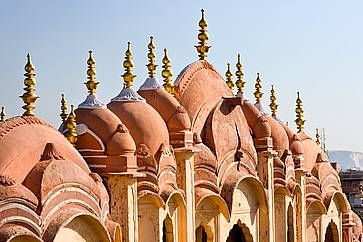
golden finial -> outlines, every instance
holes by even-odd
[[[271,88],[271,92],[270,101],[271,101],[270,106],[269,104],[272,114],[273,117],[276,117],[276,114],[278,105],[276,103],[276,99],[277,99],[275,95],[275,92],[273,84]]]
[[[66,137],[69,142],[73,145],[75,146],[77,140],[76,123],[76,116],[74,112],[74,107],[75,106],[71,105],[71,110],[68,116],[66,124],[67,129],[68,129],[66,133]]]
[[[319,147],[321,144],[320,138],[319,131],[316,127],[316,143]]]
[[[25,92],[22,96],[20,96],[25,104],[22,108],[27,111],[23,112],[23,116],[32,116],[35,114],[31,111],[35,109],[35,105],[34,104],[38,97],[35,93],[35,86],[36,82],[35,75],[35,68],[31,61],[31,57],[29,53],[28,52],[27,58],[27,62],[24,69],[25,69],[25,74],[23,75],[27,78],[24,79],[24,83],[26,87],[24,88]]]
[[[234,84],[232,80],[233,75],[230,69],[230,63],[227,63],[227,70],[225,74],[227,80],[226,83],[229,88],[233,91]]]
[[[123,67],[125,68],[125,72],[122,76],[124,80],[124,84],[126,88],[128,88],[132,87],[134,78],[137,76],[133,74],[132,69],[134,65],[132,59],[133,59],[131,49],[131,44],[132,43],[128,42],[128,47],[125,53],[125,59],[123,63]]]
[[[149,60],[149,63],[146,65],[148,69],[148,73],[150,78],[153,78],[155,74],[157,65],[155,63],[155,45],[153,43],[153,36],[150,36],[150,43],[148,45],[148,49],[149,51],[147,56]]]
[[[205,60],[205,59],[207,56],[210,46],[207,45],[207,42],[209,38],[207,30],[207,23],[204,18],[204,9],[201,10],[202,16],[202,17],[199,23],[200,30],[199,31],[198,38],[199,42],[197,43],[200,45],[195,46],[197,50],[200,60]]]
[[[164,56],[162,60],[163,65],[162,67],[163,69],[161,74],[162,74],[164,84],[163,85],[163,86],[168,93],[173,94],[173,90],[174,88],[172,82],[173,70],[172,72],[169,56],[168,58],[167,50],[168,49],[164,48]]]
[[[67,117],[67,105],[66,101],[64,97],[64,94],[61,94],[61,111],[60,116],[62,120],[63,124],[66,121]]]
[[[99,83],[96,79],[96,74],[95,65],[96,63],[91,50],[89,52],[89,58],[87,61],[88,68],[87,69],[87,77],[88,81],[85,83],[90,95],[94,95],[99,84]]]
[[[5,112],[4,107],[1,107],[0,118],[0,122],[4,122],[5,120],[5,114],[6,116]]]
[[[304,130],[304,126],[305,120],[303,119],[303,115],[304,111],[302,107],[302,102],[299,95],[299,92],[297,92],[296,109],[295,108],[296,116],[297,117],[295,121],[295,122],[297,126],[298,132],[302,132]]]
[[[245,82],[243,79],[244,74],[243,71],[242,65],[240,61],[240,54],[238,54],[238,60],[236,66],[237,70],[236,70],[235,74],[237,78],[237,79],[236,83],[235,83],[238,90],[238,93],[243,93]]]
[[[257,75],[256,82],[255,86],[256,90],[254,93],[254,95],[256,99],[256,103],[260,103],[261,99],[261,98],[263,94],[261,91],[262,87],[261,82],[261,80],[258,72]]]

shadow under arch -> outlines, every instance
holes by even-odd
[[[253,238],[248,227],[243,223],[239,220],[238,221],[236,224],[235,223],[229,232],[229,234],[226,240],[226,242],[253,242]]]
[[[195,234],[196,242],[213,242],[214,240],[214,235],[212,230],[211,227],[203,223],[201,223],[196,229]]]
[[[328,225],[326,229],[324,242],[339,242],[339,234],[337,226],[333,221],[332,219],[331,221]]]
[[[163,234],[162,241],[165,242],[174,242],[174,237],[173,224],[172,220],[169,215],[168,213],[167,215],[163,222],[163,226],[162,231],[163,229]]]

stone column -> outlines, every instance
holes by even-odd
[[[342,215],[342,242],[353,242],[353,229],[354,223],[353,221],[352,210],[345,212]]]
[[[181,216],[184,223],[182,223],[184,226],[183,233],[185,237],[182,241],[195,241],[195,208],[194,185],[194,154],[198,151],[191,147],[186,148],[180,148],[174,149],[175,155],[177,162],[177,183],[178,187],[184,191],[185,195],[186,207],[185,214]]]
[[[138,212],[137,201],[137,181],[138,173],[121,173],[119,174],[108,174],[103,176],[105,184],[109,194],[110,198],[110,206],[111,216],[112,220],[120,224],[121,226],[122,238],[122,242],[138,242],[138,217],[137,210]]]
[[[306,188],[305,174],[303,170],[301,169],[297,169],[295,170],[296,182],[300,185],[301,189],[301,196],[300,200],[296,201],[296,202],[301,204],[301,211],[296,212],[300,214],[296,214],[295,219],[301,224],[300,228],[296,228],[296,234],[297,242],[305,242],[306,240],[306,217],[307,213],[306,208],[306,195],[305,186]]]
[[[264,215],[260,216],[260,227],[259,225],[260,233],[260,241],[270,241],[274,240],[275,236],[274,229],[275,222],[274,213],[274,181],[273,158],[278,154],[273,150],[272,139],[273,138],[267,137],[265,138],[255,139],[255,146],[257,151],[258,159],[257,170],[258,176],[263,185],[266,190],[267,195],[267,199],[268,219],[267,224],[262,220]],[[267,234],[268,232],[268,236],[263,236],[263,234]]]

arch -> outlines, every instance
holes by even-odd
[[[162,227],[163,232],[162,241],[165,242],[174,242],[173,224],[172,220],[169,215],[167,215],[163,222],[163,229]]]
[[[227,203],[226,202],[220,195],[216,194],[211,191],[207,189],[201,188],[197,188],[194,190],[204,190],[200,193],[204,193],[205,195],[198,199],[197,203],[196,204],[196,209],[201,208],[202,205],[206,203],[210,202],[215,205],[215,206],[221,214],[222,213],[226,220],[229,221],[230,219],[230,214]]]
[[[339,206],[339,208],[342,212],[346,212],[350,210],[350,205],[345,196],[342,192],[338,191],[335,191],[329,194],[324,197],[324,203],[326,207],[326,210],[328,210],[331,205],[335,200]]]
[[[308,201],[306,217],[306,231],[307,241],[321,241],[322,239],[321,231],[322,223],[322,215],[326,214],[328,212],[327,211],[324,204],[319,200],[314,200],[312,201]]]
[[[287,214],[287,241],[290,242],[294,242],[294,221],[293,208],[291,202],[288,207]]]
[[[209,225],[202,224],[198,226],[195,232],[195,234],[196,242],[213,242],[213,239],[214,235],[212,230]]]
[[[75,241],[80,242],[110,242],[111,240],[108,233],[106,229],[97,219],[90,215],[78,215],[70,219],[65,223],[61,227],[57,232],[53,241],[58,242],[66,241],[71,242]]]
[[[239,220],[236,224],[235,223],[229,232],[229,234],[226,240],[226,242],[253,242],[253,238],[248,227],[243,223]]]
[[[331,221],[328,225],[326,229],[324,242],[339,242],[339,234],[337,226],[333,221],[332,219]]]

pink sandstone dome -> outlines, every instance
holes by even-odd
[[[122,122],[130,131],[130,133],[136,144],[136,146],[143,144],[145,144],[154,156],[160,148],[162,144],[169,144],[169,136],[167,127],[164,121],[156,110],[151,106],[147,103],[143,101],[139,102],[128,102],[112,101],[106,106],[114,113],[115,113]]]
[[[7,240],[17,236],[29,236],[37,240],[52,241],[57,232],[68,220],[81,215],[86,215],[96,218],[106,232],[108,225],[114,223],[107,218],[108,210],[108,195],[99,175],[90,172],[86,162],[68,141],[58,131],[42,120],[34,116],[22,116],[12,118],[0,123],[0,197],[4,207],[0,211],[0,216],[6,219],[0,228],[0,241]]]
[[[105,107],[102,108],[90,109],[79,108],[75,110],[76,115],[78,124],[83,124],[87,125],[88,129],[95,133],[100,139],[106,148],[105,155],[115,155],[132,154],[136,151],[136,146],[134,141],[131,136],[126,127],[115,114]],[[101,147],[90,147],[90,144],[97,143],[92,136],[84,137],[84,139],[82,135],[78,138],[77,145],[77,149],[89,149],[93,148],[96,149]]]

